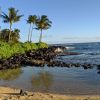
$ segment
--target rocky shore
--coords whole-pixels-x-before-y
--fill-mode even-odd
[[[46,93],[32,92],[24,91],[20,89],[11,88],[7,87],[0,87],[0,100],[100,100],[100,96],[98,95],[64,95],[56,94]]]
[[[27,66],[27,65],[29,66],[44,67],[45,63],[48,67],[68,67],[68,68],[73,66],[76,67],[83,67],[85,69],[89,69],[93,68],[94,65],[85,63],[84,64],[74,63],[65,62],[57,60],[54,59],[58,56],[74,55],[78,55],[80,53],[72,52],[63,52],[67,49],[65,47],[61,46],[51,46],[47,48],[38,49],[37,51],[31,50],[27,52],[24,54],[16,54],[11,57],[7,59],[0,59],[0,70],[11,69],[18,68],[22,66]],[[99,68],[100,70],[100,65],[96,65],[98,70]]]

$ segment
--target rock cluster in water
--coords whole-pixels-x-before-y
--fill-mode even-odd
[[[10,69],[17,68],[21,66],[28,66],[26,65],[32,66],[36,66],[43,67],[45,64],[49,67],[56,67],[54,66],[59,67],[66,67],[70,68],[68,67],[74,67],[72,66],[77,67],[83,67],[85,69],[89,69],[93,67],[93,65],[89,64],[84,64],[74,63],[76,64],[72,63],[64,62],[53,59],[57,56],[72,55],[74,55],[72,54],[76,55],[79,53],[75,53],[71,52],[73,53],[69,52],[71,53],[68,52],[64,53],[64,52],[60,52],[62,51],[66,50],[66,48],[62,46],[51,46],[48,48],[44,48],[36,50],[38,51],[31,50],[27,52],[24,54],[16,54],[11,57],[7,59],[1,59],[0,62],[0,70],[6,69]],[[57,49],[60,48],[61,50],[59,53],[59,50],[57,53]],[[100,67],[100,66],[98,66],[98,70]]]
[[[37,51],[31,50],[29,51],[24,54],[16,54],[11,57],[7,59],[1,59],[0,62],[0,70],[4,69],[8,69],[17,68],[23,65],[26,66],[28,65],[33,66],[44,66],[44,64],[51,62],[58,54],[59,53],[54,51],[58,48],[58,47],[54,46],[50,46],[49,48],[44,48],[36,50]],[[66,48],[63,47],[59,47],[60,48],[63,50]]]

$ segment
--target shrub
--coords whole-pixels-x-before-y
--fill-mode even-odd
[[[38,49],[37,45],[34,43],[29,42],[25,42],[24,44],[23,42],[23,49],[24,47],[25,51],[28,51],[34,49],[34,50]]]
[[[40,48],[48,48],[48,45],[46,43],[42,42],[38,43],[36,43],[39,49]]]
[[[22,54],[26,52],[27,51],[32,50],[36,50],[40,48],[48,48],[48,45],[45,43],[40,42],[42,43],[33,43],[29,42],[21,43],[23,42],[13,43],[9,43],[0,41],[0,59],[4,58],[8,58],[15,54]]]

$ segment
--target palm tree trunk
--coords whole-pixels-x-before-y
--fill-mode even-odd
[[[1,6],[0,8],[0,16],[2,12],[1,10]],[[0,27],[0,33],[1,31],[1,25]],[[1,20],[0,19],[0,21],[1,21]]]
[[[32,28],[30,35],[30,43],[32,38],[33,27]]]
[[[30,23],[29,31],[28,38],[28,43],[30,38],[30,37],[31,25]]]
[[[40,38],[39,39],[39,44],[41,42],[42,38],[42,30],[41,28]]]
[[[12,23],[10,23],[10,28],[9,39],[9,43],[11,39],[11,35],[12,27]]]

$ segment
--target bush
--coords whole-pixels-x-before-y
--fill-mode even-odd
[[[48,45],[45,43],[40,42],[42,43],[33,43],[29,42],[21,43],[23,42],[13,43],[9,43],[0,41],[0,59],[4,58],[8,58],[15,54],[22,54],[26,52],[27,51],[32,50],[36,50],[40,48],[48,48]]]
[[[19,29],[15,29],[11,31],[10,40],[10,42],[14,42],[15,43],[19,41],[20,35],[19,34],[20,30]],[[0,39],[5,42],[9,42],[9,36],[10,30],[8,29],[4,29],[0,31]]]
[[[11,46],[11,50],[13,54],[21,54],[25,53],[25,49],[23,47],[22,43],[17,43]]]
[[[39,49],[40,48],[48,48],[48,45],[46,43],[42,42],[38,43],[36,43]]]
[[[11,56],[12,54],[12,50],[9,44],[5,42],[0,42],[0,58],[7,58]]]
[[[37,45],[34,43],[29,42],[25,42],[24,44],[23,42],[23,47],[25,51],[28,51],[34,49],[34,50],[38,49]]]

